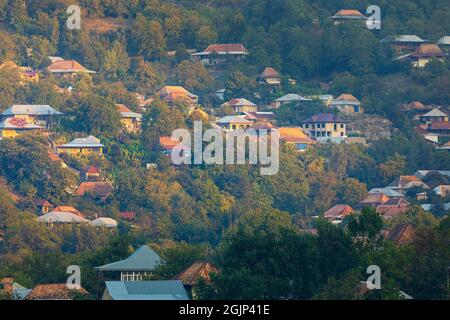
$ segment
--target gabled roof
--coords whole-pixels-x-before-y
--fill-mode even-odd
[[[253,122],[248,120],[241,116],[226,116],[216,121],[219,124],[238,123],[241,124],[252,124]]]
[[[324,215],[325,219],[334,218],[342,218],[347,216],[354,212],[353,208],[349,207],[351,206],[346,205],[338,204],[340,205],[336,205],[325,212]]]
[[[103,217],[99,218],[98,218],[90,222],[90,224],[96,227],[111,228],[116,228],[118,225],[117,221],[111,218]]]
[[[244,98],[234,98],[223,104],[221,105],[224,106],[236,107],[241,106],[256,106],[254,103]]]
[[[184,285],[193,286],[197,284],[199,279],[202,279],[209,283],[210,279],[210,273],[218,273],[218,269],[216,268],[210,263],[206,261],[196,261],[189,267],[185,270],[174,277],[173,280],[181,280]]]
[[[62,113],[55,110],[55,109],[48,105],[13,105],[6,110],[0,115],[4,116],[25,115],[35,116],[48,115],[62,115]]]
[[[309,99],[297,94],[287,94],[273,101],[278,102],[289,102],[306,101],[311,101],[313,100]]]
[[[25,119],[17,118],[7,118],[0,122],[0,129],[22,130],[41,130],[46,129],[43,127],[32,123],[28,123]]]
[[[74,60],[56,60],[58,61],[54,61],[51,65],[47,67],[47,70],[52,73],[95,73],[97,72],[93,71],[87,69],[76,61]]]
[[[360,206],[361,205],[377,206],[386,202],[389,200],[389,197],[382,193],[369,193],[367,197],[360,202]]]
[[[83,214],[77,210],[77,209],[72,206],[56,206],[58,207],[54,208],[52,212],[68,212],[76,215],[82,218],[85,218],[84,214]]]
[[[426,184],[421,181],[420,179],[413,175],[409,175],[411,176],[400,176],[396,179],[390,184],[389,183],[388,188],[407,188],[405,189],[415,186],[421,186],[425,188],[429,188]]]
[[[94,166],[88,166],[84,172],[87,174],[100,174],[100,169],[99,171],[98,167]]]
[[[180,145],[180,141],[177,140],[172,138],[171,136],[163,136],[159,138],[159,142],[161,147],[166,150],[172,150],[176,148],[176,147],[180,150],[188,148],[187,146],[184,146],[184,143],[182,146],[178,146]]]
[[[121,117],[124,118],[130,118],[141,119],[142,117],[142,115],[138,113],[132,112],[129,108],[122,104],[116,104],[117,110],[121,113]]]
[[[383,216],[383,218],[388,219],[395,217],[408,211],[408,207],[406,206],[391,206],[379,205],[376,210],[377,213]]]
[[[96,138],[97,137],[91,135],[91,136],[84,138],[77,138],[70,142],[70,143],[59,146],[59,148],[84,148],[82,147],[91,148],[99,148],[104,147],[104,145],[100,143],[100,139]]]
[[[337,19],[343,19],[341,18],[348,19],[367,19],[367,17],[363,15],[360,11],[353,9],[342,9],[344,10],[340,10],[333,16],[330,18]]]
[[[281,78],[281,77],[278,71],[275,69],[271,67],[266,67],[260,75],[260,78],[264,79],[269,78]]]
[[[391,198],[400,198],[404,196],[399,192],[389,188],[374,188],[369,191],[369,194],[377,193],[381,193]]]
[[[411,43],[422,43],[426,41],[422,39],[416,35],[390,35],[381,40],[382,43],[396,42]]]
[[[415,233],[414,227],[409,223],[405,223],[403,224],[399,224],[390,230],[386,236],[386,239],[394,242],[399,245],[408,243],[414,239]]]
[[[137,250],[130,256],[124,260],[123,260],[94,268],[100,271],[133,271],[137,272],[154,271],[158,265],[162,263],[162,260],[159,255],[146,245],[144,245]]]
[[[317,114],[309,118],[302,121],[300,122],[303,123],[346,123],[346,121],[337,116],[333,114],[327,113],[323,113],[321,114]]]
[[[88,292],[84,288],[76,289],[69,289],[67,284],[41,284],[33,288],[30,293],[26,296],[25,300],[72,300],[74,294],[88,295]]]
[[[421,44],[411,56],[415,58],[426,58],[439,57],[443,57],[447,55],[445,52],[440,49],[437,45],[433,44]]]
[[[434,108],[434,109],[427,113],[421,116],[422,117],[444,117],[448,116],[447,114],[443,112],[439,109],[438,108]]]
[[[96,196],[105,197],[111,194],[111,193],[114,189],[112,185],[108,182],[82,182],[76,190],[74,194],[75,195],[79,196],[83,196],[86,194],[92,194]]]
[[[437,44],[442,45],[450,45],[450,36],[444,36],[440,38],[437,42]]]
[[[195,53],[191,54],[193,55],[206,55],[214,53],[221,54],[248,54],[248,50],[241,44],[211,44],[213,45],[209,45],[203,52]]]
[[[113,300],[189,300],[187,293],[183,286],[182,282],[178,280],[162,280],[158,281],[142,281],[132,282],[110,281],[105,282],[107,291]]]
[[[52,223],[88,223],[89,221],[77,215],[70,212],[57,212],[53,211],[51,212],[46,214],[37,218],[39,222]]]

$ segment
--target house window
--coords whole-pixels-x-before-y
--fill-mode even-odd
[[[331,132],[329,131],[327,131],[327,135],[328,137],[331,136]]]
[[[340,125],[341,129],[344,129],[344,124],[342,124]]]
[[[344,135],[344,133],[342,132],[340,134],[342,138]]]
[[[337,124],[334,124],[334,131],[337,131]]]

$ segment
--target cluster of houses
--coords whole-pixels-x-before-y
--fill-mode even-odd
[[[209,283],[211,274],[220,272],[212,264],[206,261],[197,261],[170,280],[151,280],[156,269],[165,263],[156,252],[146,245],[137,250],[130,256],[124,259],[106,264],[95,268],[99,279],[104,285],[103,295],[94,298],[105,300],[188,300],[197,298],[197,290],[200,279]],[[16,300],[71,300],[77,297],[88,296],[89,294],[81,285],[70,286],[64,283],[54,284],[40,284],[32,289],[28,289],[14,281],[12,277],[0,278],[0,293],[11,297]]]
[[[450,171],[440,170],[419,170],[413,175],[400,176],[391,183],[385,187],[375,188],[371,189],[363,200],[359,202],[355,208],[345,204],[338,204],[327,210],[324,214],[324,218],[334,224],[340,224],[348,216],[365,207],[372,207],[384,219],[389,220],[407,212],[411,206],[410,202],[406,199],[410,198],[419,203],[425,203],[420,205],[425,211],[429,211],[433,209],[434,204],[426,204],[429,193],[439,196],[444,203],[447,196],[450,195]],[[442,203],[445,210],[450,209],[450,204]]]
[[[392,47],[398,56],[394,59],[400,61],[409,61],[414,68],[423,68],[433,59],[435,59],[444,62],[450,48],[450,37],[446,36],[442,37],[435,42],[423,39],[422,39],[416,35],[390,35],[381,40],[381,43],[389,45]]]

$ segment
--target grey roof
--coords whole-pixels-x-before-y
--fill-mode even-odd
[[[382,193],[387,196],[390,197],[403,197],[403,195],[397,191],[394,190],[389,188],[374,188],[369,191],[369,195],[371,193]]]
[[[137,113],[133,112],[121,112],[121,117],[124,118],[131,118],[142,119],[142,114]]]
[[[248,120],[241,116],[225,116],[217,121],[217,123],[222,124],[224,124],[232,122],[246,123],[250,124],[254,122]]]
[[[306,101],[311,101],[313,100],[309,99],[297,94],[287,94],[273,101],[280,102],[285,102]]]
[[[87,223],[90,221],[72,213],[68,212],[51,212],[37,218],[39,222],[52,223]]]
[[[70,148],[89,147],[96,148],[104,147],[104,145],[100,143],[100,139],[97,138],[91,135],[92,136],[90,136],[86,138],[79,138],[75,139],[69,143],[59,146],[61,148]]]
[[[423,115],[421,116],[424,117],[444,117],[448,115],[446,114],[440,110],[436,108]]]
[[[133,282],[111,281],[105,281],[106,289],[113,300],[190,300],[181,280],[163,280],[161,281],[139,281]]]
[[[96,267],[97,270],[104,271],[143,271],[141,272],[149,271],[153,271],[162,261],[159,255],[150,248],[148,246],[144,245],[131,255],[127,259],[105,265],[104,266]]]
[[[346,121],[337,116],[333,114],[327,113],[323,113],[319,114],[316,114],[305,120],[301,121],[301,123],[346,123]]]
[[[382,43],[393,42],[409,42],[418,43],[427,42],[416,35],[390,35],[392,36],[388,36],[381,40]]]
[[[61,115],[62,113],[55,110],[55,109],[48,105],[13,105],[10,107],[1,114],[3,116],[26,115],[37,115],[35,116],[44,115]]]
[[[441,37],[437,42],[437,44],[442,45],[450,45],[450,36],[443,36],[445,37]]]

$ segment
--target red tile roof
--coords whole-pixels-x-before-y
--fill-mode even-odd
[[[179,274],[172,279],[175,280],[181,280],[183,283],[183,285],[193,286],[196,285],[199,279],[203,279],[207,282],[211,281],[210,277],[210,273],[218,273],[218,269],[214,267],[211,263],[204,261],[197,261],[184,271]]]
[[[335,15],[336,16],[346,17],[351,16],[358,16],[364,18],[366,17],[360,12],[360,11],[352,9],[341,9],[343,10],[339,10]]]
[[[203,51],[206,52],[239,52],[248,53],[247,49],[241,44],[212,44],[214,45],[210,45]]]
[[[131,110],[123,104],[116,104],[117,110],[120,112],[131,112]]]
[[[24,298],[27,300],[72,300],[74,294],[88,295],[88,292],[83,288],[70,290],[66,284],[42,284],[37,286]]]
[[[271,67],[266,67],[262,73],[261,72],[260,78],[266,79],[267,78],[281,78],[281,77],[278,71],[275,69]]]
[[[58,206],[51,211],[56,212],[67,212],[72,213],[82,218],[85,218],[85,215],[77,210],[77,209],[72,206]]]
[[[337,98],[334,100],[343,101],[350,101],[359,102],[359,100],[351,94],[342,94]]]
[[[82,182],[79,186],[75,192],[75,195],[79,196],[83,196],[87,194],[91,194],[95,196],[105,197],[110,195],[111,193],[114,189],[112,185],[108,182]]]
[[[134,212],[128,211],[130,212],[120,212],[120,214],[119,214],[122,219],[127,220],[134,220],[136,217],[136,213]]]
[[[388,240],[394,241],[397,245],[407,244],[413,240],[415,236],[415,231],[413,226],[409,223],[404,223],[406,224],[401,224],[397,225],[388,232],[386,238]]]
[[[90,166],[86,169],[85,173],[90,174],[100,174],[100,170],[95,166]]]
[[[353,212],[354,212],[353,208],[347,205],[341,205],[336,205],[328,210],[324,213],[324,217],[327,219],[330,218],[345,217],[349,215]]]
[[[446,56],[446,53],[439,48],[436,44],[421,44],[412,55],[412,57],[420,58],[425,57],[442,57]]]
[[[87,69],[76,61],[74,60],[59,60],[61,61],[56,61],[51,64],[51,65],[47,67],[48,71],[55,73],[73,73],[84,72],[91,73],[93,72]]]

